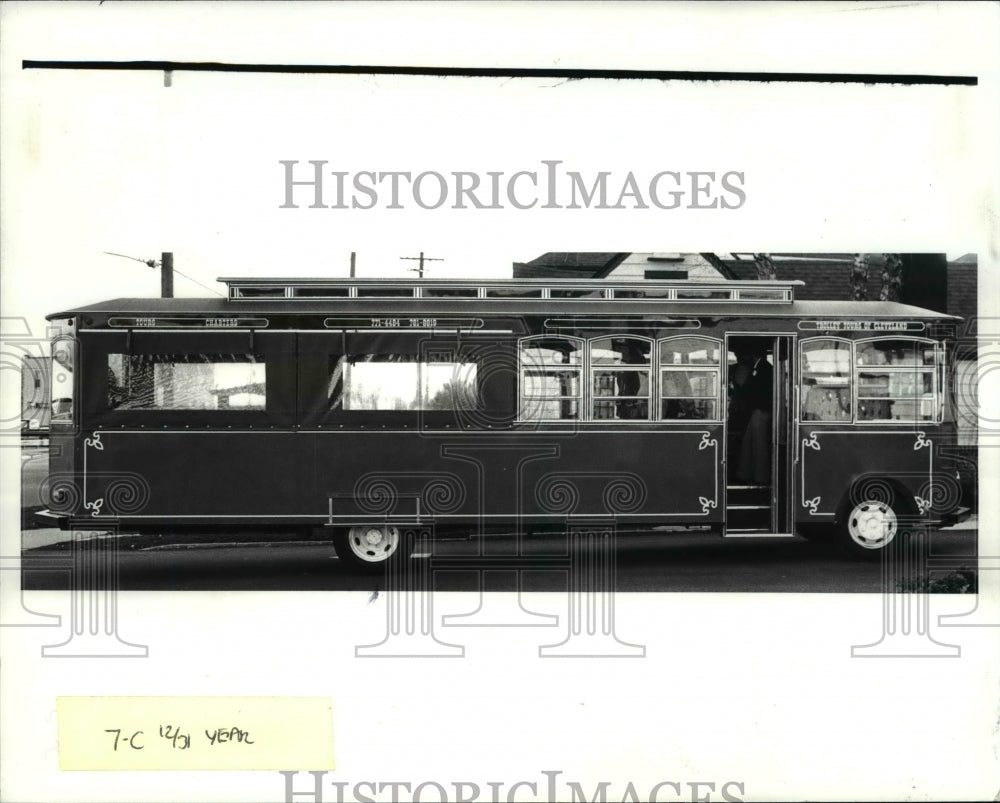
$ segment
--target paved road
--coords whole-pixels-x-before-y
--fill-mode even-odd
[[[618,591],[721,592],[877,592],[881,590],[880,562],[859,562],[799,538],[724,539],[706,534],[648,532],[619,535],[615,583]],[[293,541],[291,537],[239,543],[213,541],[204,537],[184,543],[162,536],[119,536],[117,544],[121,588],[141,590],[371,590],[385,588],[385,577],[360,575],[338,560],[330,543]],[[436,542],[433,548],[419,543],[413,565],[431,565],[436,590],[477,591],[483,583],[487,590],[514,591],[518,571],[525,591],[564,591],[568,578],[565,537],[545,536],[526,541],[523,551],[529,559],[514,559],[517,543],[513,537],[500,536],[485,540],[456,540]],[[66,541],[24,551],[24,588],[67,588],[73,553]],[[935,560],[953,567],[974,567],[977,530],[958,528],[931,533],[930,550]],[[25,532],[25,547],[44,534]]]

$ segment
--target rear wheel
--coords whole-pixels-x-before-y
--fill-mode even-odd
[[[365,525],[347,528],[336,532],[333,539],[335,549],[339,559],[353,568],[368,571],[378,571],[390,561],[405,560],[412,550],[412,538],[399,527],[392,525]]]
[[[904,494],[892,487],[882,484],[878,493],[861,495],[860,502],[857,496],[846,499],[842,507],[838,537],[839,546],[849,554],[862,559],[878,559],[886,550],[900,546],[909,536],[913,505],[908,503]]]
[[[879,550],[887,547],[899,533],[899,525],[898,518],[893,508],[887,503],[874,500],[867,500],[856,504],[849,514],[845,523],[847,533],[853,544],[865,550]]]

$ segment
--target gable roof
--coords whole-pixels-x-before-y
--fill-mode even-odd
[[[850,278],[854,255],[849,253],[773,253],[778,281],[803,281],[795,296],[803,300],[848,300],[851,294]],[[528,262],[513,264],[513,278],[603,279],[608,277],[632,256],[631,252],[548,252]],[[947,264],[947,288],[946,311],[970,321],[977,314],[977,259],[975,254],[967,254]],[[757,280],[757,271],[752,258],[721,259],[712,254],[702,254],[725,278],[733,280]],[[881,289],[882,255],[871,253],[867,289],[868,300],[877,300]]]
[[[513,278],[548,278],[558,276],[569,278],[604,278],[628,256],[630,252],[548,252],[526,263],[513,263]]]

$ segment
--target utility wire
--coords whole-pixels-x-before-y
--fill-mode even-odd
[[[148,260],[135,257],[114,252],[109,252],[105,251],[104,254],[111,255],[128,259],[139,262],[146,265],[151,268],[156,268],[160,266],[159,261],[151,259]]]
[[[209,291],[224,298],[224,295],[216,290],[187,275],[180,271],[175,267],[173,272],[183,277]]]
[[[161,267],[160,261],[152,259],[143,259],[114,252],[109,252],[105,251],[103,253],[136,261],[146,265],[151,268],[156,268]],[[224,295],[216,290],[185,274],[174,266],[173,272],[216,295],[224,298]]]

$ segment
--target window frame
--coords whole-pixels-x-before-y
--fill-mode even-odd
[[[73,429],[79,417],[78,411],[80,404],[80,359],[81,351],[79,342],[73,330],[57,333],[51,338],[47,369],[49,373],[46,404],[49,412],[49,426],[62,431]],[[62,382],[59,389],[55,380],[58,369],[69,372],[68,382],[70,396],[56,398],[55,393],[64,386]],[[70,363],[69,366],[57,359],[56,354],[60,343],[67,343]],[[57,414],[55,408],[56,403],[69,401],[68,409]]]
[[[943,385],[946,351],[944,342],[930,338],[894,333],[883,335],[852,339],[830,335],[820,335],[799,340],[798,367],[798,395],[797,412],[798,420],[803,426],[830,425],[884,426],[889,425],[939,425],[944,419]],[[850,343],[850,349],[851,417],[840,421],[809,420],[802,417],[805,402],[804,385],[804,350],[807,345],[819,341],[836,341]],[[910,401],[917,405],[921,402],[920,396],[911,397],[866,397],[861,395],[859,375],[870,367],[889,373],[929,373],[932,377],[931,419],[922,419],[918,417],[865,419],[860,419],[860,401]],[[934,353],[934,364],[913,366],[858,366],[858,348],[866,344],[881,341],[908,341],[923,347],[931,346]]]
[[[656,340],[656,421],[672,423],[703,423],[720,424],[724,422],[722,391],[723,387],[723,362],[726,349],[724,339],[701,335],[681,334]],[[716,391],[714,396],[674,396],[664,397],[662,390],[662,374],[664,370],[711,372],[716,372]],[[719,359],[716,365],[683,365],[677,366],[673,363],[665,364],[662,357],[663,345],[671,341],[680,339],[705,341],[716,346],[719,354]],[[683,400],[715,400],[716,417],[712,418],[664,418],[662,412],[663,402],[668,399]]]
[[[585,400],[586,394],[587,366],[588,358],[586,345],[587,341],[583,338],[569,335],[543,334],[524,336],[517,340],[517,392],[515,400],[516,410],[516,422],[533,424],[544,423],[578,423],[589,420],[586,415],[587,409]],[[580,359],[577,365],[567,364],[567,370],[577,370],[579,391],[576,395],[552,397],[552,400],[576,400],[578,415],[574,418],[523,417],[525,393],[525,362],[523,356],[525,342],[542,341],[562,340],[576,344]],[[530,397],[536,400],[548,397]]]
[[[850,338],[827,335],[820,335],[799,340],[797,375],[798,379],[796,391],[797,396],[796,413],[797,419],[800,423],[810,426],[817,424],[836,424],[843,425],[856,423],[857,403],[856,387],[857,383],[855,370],[856,362],[854,345],[856,341]],[[806,397],[804,380],[805,366],[805,361],[804,357],[807,345],[819,342],[835,342],[847,344],[848,367],[847,376],[849,401],[851,406],[850,413],[846,419],[837,420],[805,419],[804,412]]]
[[[882,425],[929,425],[942,423],[941,391],[939,384],[942,345],[938,340],[900,334],[894,334],[872,337],[860,338],[853,340],[852,357],[852,376],[854,387],[852,403],[854,407],[852,423],[863,426]],[[857,352],[861,345],[881,341],[906,341],[932,347],[934,356],[934,363],[929,366],[921,364],[913,366],[877,366],[880,372],[891,374],[895,373],[930,374],[932,382],[931,416],[928,420],[917,417],[865,419],[859,417],[861,400],[870,401],[906,401],[912,403],[917,410],[922,400],[922,394],[910,398],[904,397],[861,397],[860,392],[860,374],[867,368],[876,366],[860,366],[857,359]],[[921,353],[923,349],[914,349]]]
[[[373,356],[405,356],[415,359],[385,360],[351,360],[350,357],[363,356],[358,354],[348,354],[330,355],[332,364],[334,356],[343,365],[341,403],[340,408],[328,408],[331,412],[338,411],[346,416],[354,416],[387,413],[407,413],[425,415],[430,413],[473,414],[483,408],[480,392],[481,384],[479,376],[480,362],[475,360],[462,360],[462,352],[456,348],[451,360],[433,361],[422,359],[420,353],[394,354],[381,353]],[[413,371],[403,371],[399,379],[409,383],[411,378],[405,375],[412,373],[413,384],[407,386],[414,391],[413,402],[418,405],[401,409],[386,407],[357,407],[348,405],[352,382],[352,376],[358,372],[359,366],[369,366],[374,364],[412,366]],[[428,394],[430,373],[423,371],[431,366],[472,366],[474,370],[472,377],[474,406],[468,407],[430,407],[425,405],[433,397]],[[333,400],[328,397],[328,405]]]
[[[652,337],[630,334],[618,334],[611,332],[590,338],[586,342],[585,358],[586,362],[586,385],[584,389],[586,400],[586,417],[582,420],[600,423],[628,424],[632,423],[651,422],[656,420],[653,409],[655,372],[657,368],[656,342]],[[596,342],[615,339],[641,341],[649,345],[649,362],[645,365],[603,365],[595,366],[592,353]],[[647,371],[647,383],[646,395],[595,397],[594,392],[595,373],[602,371],[625,372],[629,370],[637,372]],[[594,413],[595,398],[605,402],[638,401],[645,399],[647,406],[647,415],[643,418],[595,418]]]
[[[471,422],[486,429],[507,427],[514,421],[516,382],[510,378],[516,358],[510,346],[517,341],[504,337],[458,334],[451,332],[432,333],[420,331],[328,329],[298,333],[298,356],[296,362],[297,424],[304,429],[434,429],[469,428]],[[458,363],[471,362],[476,364],[476,408],[380,410],[330,408],[329,386],[331,366],[339,357],[366,354],[428,354],[440,350],[449,350]]]
[[[141,330],[127,330],[84,335],[88,339],[78,353],[85,379],[80,409],[83,426],[149,429],[242,429],[292,428],[295,423],[295,335],[287,332],[213,331],[209,332]],[[124,408],[110,406],[108,377],[109,355],[122,354],[127,356],[165,354],[214,354],[219,353],[242,353],[258,355],[265,368],[265,409],[230,408],[214,409]]]
[[[678,334],[662,338],[606,332],[590,338],[559,334],[534,334],[517,339],[518,385],[516,400],[518,424],[562,423],[609,424],[643,424],[650,423],[683,425],[690,424],[724,424],[723,377],[723,357],[725,346],[723,338],[706,335]],[[565,398],[576,400],[581,405],[579,418],[570,419],[532,418],[522,417],[524,393],[524,362],[522,356],[524,344],[535,340],[562,340],[576,344],[581,353],[581,360],[578,366],[570,366],[580,372],[581,391],[579,395]],[[648,365],[633,366],[635,371],[649,371],[647,396],[623,397],[607,397],[608,400],[646,399],[648,406],[648,417],[639,419],[601,419],[593,417],[593,384],[595,372],[611,366],[595,365],[592,354],[594,343],[604,340],[625,338],[642,341],[649,345],[650,360]],[[673,363],[665,365],[662,360],[662,344],[678,339],[703,341],[707,348],[715,347],[720,355],[717,364],[675,366],[680,371],[715,372],[716,392],[713,396],[667,397],[673,399],[707,400],[715,402],[716,418],[662,418],[661,370],[675,368]],[[611,370],[628,370],[628,366],[622,366]]]
[[[142,353],[108,352],[107,357],[109,371],[113,370],[111,357],[121,357],[120,375],[115,374],[116,381],[123,382],[118,387],[120,397],[119,404],[111,405],[112,386],[108,387],[108,404],[110,409],[125,412],[147,411],[156,413],[221,412],[240,412],[244,411],[265,412],[267,408],[268,365],[266,357],[263,353],[204,351],[197,354],[188,351],[169,353]],[[229,407],[162,406],[156,403],[158,366],[171,366],[172,371],[165,371],[160,376],[167,376],[179,366],[192,365],[251,365],[262,366],[263,377],[261,383],[264,392],[249,394],[262,396],[264,401],[259,405],[240,405]],[[145,361],[149,368],[150,391],[152,396],[151,404],[145,405],[135,404],[139,397],[137,393],[127,394],[130,375],[139,370],[134,362],[137,358]],[[179,360],[176,357],[203,358],[216,358],[236,355],[250,359],[242,360],[197,359]],[[164,395],[173,395],[184,386],[164,384]],[[219,392],[216,403],[224,395]]]

